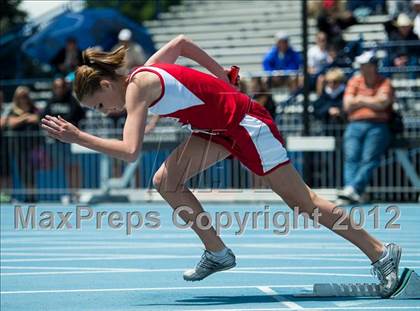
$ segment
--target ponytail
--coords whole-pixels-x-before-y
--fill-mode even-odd
[[[100,88],[100,81],[105,78],[109,78],[115,80],[120,76],[115,72],[124,65],[124,60],[127,49],[123,46],[121,46],[112,52],[104,52],[93,48],[89,48],[82,52],[83,64],[76,71],[74,83],[74,91],[77,98],[80,102],[86,95],[91,95]]]

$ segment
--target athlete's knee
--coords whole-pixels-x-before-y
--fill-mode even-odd
[[[182,188],[183,187],[183,183],[179,179],[179,174],[175,172],[176,173],[169,173],[165,168],[161,168],[154,174],[152,182],[154,186],[157,190],[159,193],[171,191],[176,191]]]
[[[163,176],[164,174],[163,170],[158,169],[154,175],[153,176],[152,183],[153,181],[153,186],[159,191],[161,189],[161,185],[163,180]]]
[[[309,190],[309,195],[312,202],[315,203],[317,201],[318,197],[318,196],[313,190]]]

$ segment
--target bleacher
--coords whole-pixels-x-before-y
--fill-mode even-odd
[[[276,1],[265,0],[244,1],[240,2],[228,0],[215,1],[209,0],[185,0],[182,4],[171,7],[169,12],[162,13],[157,20],[145,22],[151,33],[157,49],[179,34],[184,34],[192,39],[203,48],[223,66],[227,68],[234,64],[241,66],[241,77],[263,73],[261,63],[265,54],[274,43],[274,34],[280,30],[286,31],[290,36],[291,46],[298,51],[302,51],[301,6],[301,1],[288,0]],[[359,24],[352,26],[345,30],[343,36],[346,41],[353,41],[361,39],[366,43],[385,42],[387,38],[383,23],[388,20],[388,15],[376,15],[363,18]],[[393,82],[397,96],[415,110],[420,110],[417,100],[419,97],[420,79],[408,79],[403,75],[394,77]],[[316,31],[317,32],[315,19],[311,18],[308,22],[309,45],[314,44]],[[179,64],[203,70],[200,66],[188,59],[180,59]],[[283,92],[274,93],[276,102],[282,101],[288,96]],[[378,50],[378,56],[385,57],[385,50]]]
[[[291,45],[298,51],[302,51],[301,10],[301,2],[292,0],[278,1],[244,1],[240,2],[227,0],[219,1],[203,0],[199,1],[187,0],[180,5],[171,7],[170,12],[162,13],[157,20],[145,23],[152,35],[158,49],[176,35],[183,33],[199,44],[222,65],[228,67],[233,64],[239,65],[243,72],[261,71],[261,62],[264,55],[274,43],[274,34],[280,30],[287,31],[290,36]],[[364,19],[363,24],[355,25],[345,31],[344,38],[350,41],[359,39],[362,33],[363,39],[367,41],[384,41],[386,37],[382,23],[388,19],[386,15],[380,16],[371,16]],[[308,23],[309,43],[314,43],[316,31],[316,23],[314,19],[310,19]],[[198,67],[197,65],[188,60],[182,60],[180,64]]]

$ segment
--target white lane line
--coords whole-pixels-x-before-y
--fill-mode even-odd
[[[259,274],[267,274],[288,275],[300,275],[321,276],[334,276],[355,277],[371,277],[371,274],[357,274],[335,273],[313,272],[305,272],[301,271],[297,272],[283,271],[251,271],[253,270],[245,271],[241,271],[229,270],[231,271],[227,271],[227,273],[238,273]]]
[[[87,257],[59,257],[37,258],[2,259],[1,258],[0,263],[35,262],[82,261],[99,261],[108,260],[112,261],[127,260],[161,260],[170,259],[174,260],[185,259],[196,259],[197,255],[132,255],[130,256],[126,255],[122,256],[118,255],[114,256],[109,256],[97,255],[99,256]],[[292,256],[272,255],[268,254],[266,255],[240,255],[236,257],[239,259],[249,259],[272,260],[288,260],[311,261],[325,261],[327,260],[331,262],[359,262],[368,263],[368,259],[348,258],[337,258],[315,257],[308,258],[299,256]],[[420,260],[404,260],[402,264],[419,264]]]
[[[170,272],[182,272],[188,269],[186,268],[184,269],[174,268],[172,269],[128,269],[122,270],[118,269],[114,270],[110,269],[85,270],[63,271],[54,271],[32,272],[6,272],[0,273],[0,276],[22,276],[45,275],[62,275],[85,274],[98,274],[121,273],[147,273]],[[371,277],[371,274],[357,274],[335,273],[313,272],[307,272],[299,271],[301,272],[279,271],[269,271],[247,270],[237,270],[233,269],[228,271],[224,271],[221,273],[236,274],[252,274],[285,275],[292,275],[323,276],[329,276],[352,277]]]
[[[88,253],[84,252],[80,253],[72,252],[65,253],[61,252],[51,252],[47,253],[43,252],[1,252],[1,256],[20,256],[25,257],[38,256],[42,256],[46,257],[53,256],[63,257],[72,256],[88,257],[105,256],[109,257],[112,256],[139,256],[142,254],[125,254],[117,253],[117,254],[98,252]],[[323,253],[315,253],[313,252],[300,254],[298,253],[292,253],[291,255],[277,254],[276,253],[272,254],[271,253],[265,254],[258,254],[253,256],[262,256],[266,257],[271,256],[279,256],[282,258],[290,258],[298,256],[302,258],[325,257],[325,259],[336,258],[350,258],[348,257],[357,258],[367,258],[364,254],[356,251],[352,253],[327,254]],[[416,252],[404,252],[404,257],[419,257],[420,253]],[[149,256],[161,256],[159,255],[153,255],[153,254]],[[247,255],[241,255],[244,256],[249,256]]]
[[[48,290],[8,291],[1,291],[0,294],[4,295],[21,294],[33,294],[56,293],[79,293],[102,292],[122,292],[137,291],[141,292],[158,291],[176,291],[189,290],[187,291],[196,290],[225,289],[252,289],[258,287],[265,286],[277,288],[298,288],[307,290],[313,287],[310,285],[239,285],[237,286],[197,286],[175,287],[167,287],[137,288],[103,288],[93,289],[89,288],[81,289],[52,289]]]
[[[371,306],[367,307],[315,307],[305,308],[304,310],[318,311],[341,310],[349,311],[354,310],[366,310],[370,311],[375,310],[420,310],[420,306],[405,307],[395,306],[389,306],[385,307],[377,306]],[[224,309],[187,309],[190,311],[290,311],[290,308],[282,308],[276,307],[278,308],[246,308]],[[300,310],[298,309],[291,309],[294,310]]]
[[[295,303],[289,300],[285,297],[280,295],[275,291],[271,288],[267,286],[259,286],[261,287],[256,287],[260,290],[285,306],[290,310],[304,310],[304,308],[298,304]]]
[[[143,243],[109,243],[105,244],[87,243],[81,247],[79,242],[77,246],[51,246],[29,247],[2,247],[0,251],[5,252],[34,251],[59,250],[92,250],[93,247],[96,250],[121,249],[160,249],[164,248],[166,249],[173,248],[177,249],[184,248],[198,248],[202,247],[202,243],[153,243],[147,242]],[[309,249],[331,251],[336,250],[357,251],[354,246],[340,246],[330,243],[317,244],[307,243],[302,243],[297,243],[290,244],[278,243],[260,243],[256,244],[250,243],[229,243],[229,247],[234,248],[253,248],[263,249],[267,248],[272,249],[295,249],[299,250],[304,249]],[[409,248],[404,254],[409,254],[419,256],[420,252],[415,252],[414,246],[411,252]],[[405,242],[402,247],[406,248],[409,246]],[[420,243],[415,243],[415,246],[419,246]],[[334,254],[335,257],[338,254]]]
[[[122,234],[120,236],[111,234],[106,236],[103,234],[103,238],[94,238],[89,240],[87,236],[75,235],[66,235],[60,236],[54,235],[50,232],[41,233],[31,232],[29,234],[21,233],[7,234],[6,232],[2,232],[2,242],[9,243],[25,243],[29,242],[38,243],[53,244],[65,241],[75,243],[79,241],[82,242],[88,242],[92,241],[96,242],[115,241],[125,241],[128,239],[126,235]],[[321,238],[325,241],[340,243],[339,239],[329,231],[325,231],[324,234],[317,234],[308,232],[307,234],[297,234],[293,232],[287,236],[280,236],[268,233],[260,234],[254,234],[245,232],[243,235],[227,234],[221,233],[222,238],[244,239],[242,238],[251,239],[273,239],[278,241],[282,238],[287,238],[289,243],[290,240],[301,240],[306,241],[310,240],[319,241]],[[155,234],[144,233],[134,237],[137,239],[156,239],[156,237],[163,239],[175,240],[178,239],[196,239],[195,235],[192,233],[179,233],[179,231],[175,231],[172,233],[168,233],[166,229],[164,232],[158,232]],[[399,236],[394,238],[398,241],[405,241],[408,243],[415,243],[412,232],[398,232]],[[375,234],[380,234],[380,232],[374,231]]]
[[[100,267],[96,268],[88,267],[55,267],[45,266],[47,267],[41,266],[1,266],[0,269],[3,270],[85,270],[89,271],[104,270],[120,270],[131,269],[129,268],[118,268]]]
[[[271,271],[276,270],[334,270],[370,270],[370,266],[316,266],[310,265],[312,266],[268,266],[260,267],[256,266],[244,267],[238,267],[233,270],[242,270],[246,271],[248,270],[255,271],[253,270],[263,271],[267,270]],[[66,267],[36,266],[1,266],[0,269],[3,270],[113,270],[122,270],[120,271],[137,269],[138,270],[146,270],[133,267],[131,268],[109,267],[100,267],[96,268],[86,267]],[[415,269],[420,269],[420,266],[410,266],[410,268]],[[145,269],[147,270],[156,271],[160,271],[163,269]],[[181,269],[188,269],[186,268],[178,268]]]

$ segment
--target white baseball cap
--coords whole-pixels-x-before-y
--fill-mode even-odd
[[[280,31],[275,34],[275,38],[278,40],[283,40],[287,41],[289,39],[289,35],[287,33],[283,31]]]
[[[377,64],[378,60],[374,52],[372,51],[367,51],[358,56],[355,60],[357,64],[361,65],[366,64]]]
[[[118,39],[121,41],[127,41],[131,40],[132,34],[131,30],[127,29],[123,29],[119,32]]]

